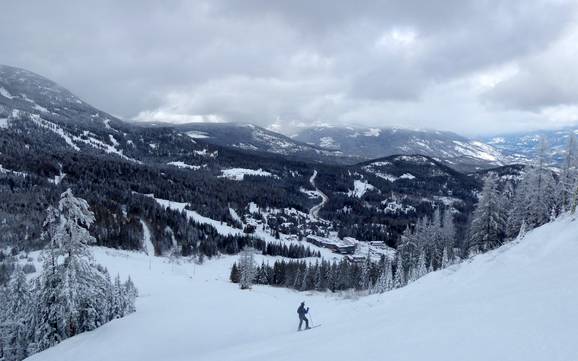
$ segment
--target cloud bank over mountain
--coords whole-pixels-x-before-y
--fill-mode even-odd
[[[27,1],[8,0],[0,17],[0,63],[23,67],[48,76],[97,106],[125,118],[143,121],[227,121],[250,122],[288,133],[304,126],[325,124],[374,127],[385,126],[433,128],[473,134],[560,127],[578,122],[578,69],[573,64],[578,54],[577,6],[575,1],[446,1],[442,3],[426,3],[419,1],[296,1],[289,2],[254,0],[239,2],[223,0],[161,3],[151,0],[118,2],[107,0],[97,2]]]

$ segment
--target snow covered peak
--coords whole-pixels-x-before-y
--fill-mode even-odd
[[[82,101],[67,90],[56,83],[30,71],[5,65],[0,65],[0,98],[4,97],[5,99],[18,100],[44,106],[47,102],[52,104],[61,103],[69,103],[82,104]]]

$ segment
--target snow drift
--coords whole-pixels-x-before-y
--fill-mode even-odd
[[[334,360],[470,360],[572,361],[578,358],[578,305],[578,222],[569,217],[562,218],[528,233],[526,237],[463,263],[428,275],[404,288],[380,295],[348,300],[318,293],[308,294],[267,287],[257,287],[249,291],[242,291],[227,281],[229,267],[237,258],[226,257],[198,266],[188,263],[175,264],[166,259],[129,252],[95,249],[96,258],[110,269],[112,274],[131,274],[141,292],[137,305],[137,312],[123,319],[116,320],[94,331],[77,336],[30,358],[34,360],[156,360]],[[324,325],[309,331],[297,333],[297,306],[303,299],[311,308],[313,323]]]

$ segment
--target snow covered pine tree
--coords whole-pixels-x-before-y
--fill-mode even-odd
[[[49,207],[44,225],[44,236],[48,243],[43,253],[44,262],[42,272],[34,281],[34,288],[30,288],[22,271],[18,269],[13,276],[7,293],[3,296],[2,315],[0,322],[0,359],[18,361],[33,353],[41,351],[77,334],[92,330],[113,319],[135,311],[136,288],[130,279],[122,285],[119,280],[113,285],[106,269],[95,263],[89,248],[96,240],[90,234],[88,229],[95,219],[86,201],[73,195],[70,189],[61,195],[58,208]]]
[[[241,289],[250,289],[253,283],[254,279],[256,275],[256,267],[254,259],[254,254],[255,250],[251,248],[247,248],[242,251],[240,256],[238,270],[239,268],[239,283]]]
[[[505,235],[507,217],[505,209],[502,206],[497,188],[497,176],[491,172],[485,179],[479,202],[473,214],[473,219],[470,231],[470,252],[474,254],[486,252],[500,245],[504,239]]]
[[[0,299],[1,303],[0,308],[0,360],[13,361],[22,360],[28,356],[28,341],[33,330],[30,326],[32,321],[31,314],[32,303],[31,300],[31,292],[24,273],[21,267],[17,267],[4,295]]]

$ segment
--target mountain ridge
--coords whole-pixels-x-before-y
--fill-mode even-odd
[[[294,138],[307,143],[322,146],[341,151],[345,154],[362,158],[369,160],[397,154],[423,154],[437,159],[461,171],[469,171],[507,164],[507,159],[497,150],[491,146],[478,141],[472,140],[452,132],[432,130],[418,130],[395,128],[364,128],[342,127],[317,127],[300,131]]]

